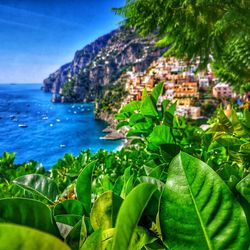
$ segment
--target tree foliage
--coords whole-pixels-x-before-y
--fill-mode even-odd
[[[200,68],[205,67],[213,58],[213,64],[218,76],[235,84],[245,83],[250,77],[249,73],[250,65],[250,49],[249,45],[250,37],[250,23],[249,19],[250,11],[250,5],[248,0],[237,1],[221,0],[216,1],[198,0],[160,0],[156,1],[152,0],[127,0],[124,7],[114,9],[115,12],[125,17],[125,24],[136,28],[138,32],[144,35],[153,32],[159,34],[159,40],[158,45],[165,46],[172,45],[165,55],[172,55],[189,60],[193,60],[200,59]]]

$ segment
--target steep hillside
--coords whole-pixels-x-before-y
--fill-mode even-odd
[[[145,70],[155,58],[161,56],[165,49],[154,47],[155,41],[153,35],[145,38],[140,37],[131,29],[121,27],[104,36],[99,38],[91,44],[76,52],[75,56],[72,62],[64,65],[59,69],[44,80],[44,90],[53,92],[53,101],[70,102],[78,102],[93,101],[97,96],[100,96],[102,89],[112,85],[118,80],[122,73],[134,67],[139,71]]]

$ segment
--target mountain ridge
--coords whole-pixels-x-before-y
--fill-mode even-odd
[[[152,61],[162,55],[166,49],[155,47],[155,42],[156,38],[153,35],[145,37],[141,37],[132,29],[121,26],[117,29],[100,37],[90,44],[86,45],[83,49],[76,51],[74,58],[71,62],[63,65],[58,70],[51,74],[44,81],[44,91],[51,91],[53,94],[52,101],[57,102],[83,102],[94,101],[97,96],[100,96],[100,93],[103,87],[111,86],[115,84],[116,82],[124,72],[134,67],[139,71],[143,71],[149,66]]]

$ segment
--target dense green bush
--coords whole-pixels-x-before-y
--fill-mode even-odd
[[[109,152],[102,150],[94,154],[84,150],[78,157],[67,154],[52,167],[51,172],[40,171],[34,164],[32,168],[25,168],[21,175],[8,171],[19,167],[13,164],[14,156],[5,153],[1,159],[1,176],[10,176],[5,184],[1,186],[1,193],[10,197],[0,200],[0,222],[0,231],[5,229],[5,223],[13,223],[6,225],[6,232],[0,235],[1,242],[4,242],[3,250],[15,240],[22,246],[30,245],[30,249],[35,249],[39,243],[42,249],[69,249],[110,249],[181,249],[248,249],[250,243],[249,222],[250,201],[249,190],[250,182],[249,168],[250,114],[248,110],[238,115],[233,109],[228,119],[223,110],[219,110],[209,122],[209,129],[205,131],[198,127],[188,124],[185,119],[174,116],[175,104],[163,101],[160,111],[157,107],[158,98],[161,94],[163,85],[158,83],[150,96],[144,91],[142,101],[129,103],[116,115],[120,122],[118,126],[129,126],[128,136],[133,138],[133,145],[118,152]],[[7,191],[9,186],[18,188],[17,194]],[[35,238],[23,238],[28,229]],[[53,241],[50,237],[56,237],[65,242]],[[12,228],[16,236],[13,241]],[[36,236],[40,239],[36,245]],[[47,246],[42,245],[46,240]]]

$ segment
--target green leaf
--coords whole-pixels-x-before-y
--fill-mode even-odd
[[[67,214],[62,215],[58,215],[54,216],[54,218],[58,226],[58,223],[72,226],[72,227],[76,225],[79,221],[80,219],[81,221],[82,216],[69,214]]]
[[[156,106],[153,101],[151,96],[147,96],[142,103],[140,111],[141,111],[141,114],[145,116],[158,117],[158,113],[156,107]]]
[[[80,249],[81,250],[98,250],[96,249],[101,250],[102,248],[102,231],[103,230],[99,229],[98,230],[91,234],[86,240]]]
[[[127,181],[124,178],[124,183],[123,188],[121,192],[121,195],[120,196],[124,199],[129,193],[132,189],[133,189],[136,176],[134,174],[130,176]]]
[[[140,109],[141,103],[140,101],[132,101],[129,103],[121,109],[119,113],[133,113],[135,111]]]
[[[153,177],[146,176],[142,176],[140,177],[139,178],[140,182],[145,183],[150,183],[156,185],[159,191],[162,191],[164,186],[164,183],[158,179]]]
[[[153,238],[146,229],[142,227],[136,227],[133,234],[131,242],[129,248],[129,250],[142,250],[145,245],[149,244],[155,240]]]
[[[116,225],[116,233],[113,240],[113,250],[128,250],[131,243],[133,235],[138,223],[145,208],[147,206],[148,202],[155,191],[157,186],[147,183],[142,183],[137,186],[131,191],[122,204],[118,214]]]
[[[153,177],[159,179],[160,179],[166,168],[166,164],[165,163],[160,165],[159,165],[155,167],[152,167],[144,166],[144,170],[145,170],[147,176]]]
[[[189,249],[248,249],[250,242],[250,237],[245,214],[242,208],[228,187],[214,171],[209,166],[198,159],[182,152],[170,163],[167,181],[162,196],[160,204],[160,212],[159,212],[162,235],[165,245],[172,249],[182,250]]]
[[[117,195],[119,196],[121,193],[123,188],[124,182],[122,178],[122,176],[119,176],[116,180],[114,185],[113,188],[113,192]]]
[[[239,182],[236,186],[236,188],[240,193],[249,203],[250,205],[250,174],[249,174]]]
[[[162,145],[165,144],[169,144],[173,143],[173,138],[171,134],[170,129],[168,126],[162,125],[157,125],[159,126],[155,126],[152,132],[149,136],[148,141],[156,146]]]
[[[82,217],[82,218],[72,229],[68,234],[66,238],[66,241],[69,246],[73,249],[74,249],[78,250],[82,245],[85,240],[86,240],[88,232],[87,231],[87,227],[85,222],[86,218],[84,217]]]
[[[5,250],[9,249],[14,250],[38,250],[36,249],[43,250],[71,250],[68,246],[57,238],[49,234],[30,228],[23,226],[11,224],[0,224],[0,250]]]
[[[249,154],[250,152],[250,143],[247,143],[243,144],[240,148],[240,152]]]
[[[111,228],[113,228],[115,225],[116,220],[118,212],[123,200],[118,196],[111,191],[110,191],[103,193],[94,203],[91,211],[90,218],[93,229],[96,230],[101,227],[103,230]]]
[[[161,106],[162,104],[162,113],[164,114],[165,113],[168,106],[170,102],[168,99],[165,99],[163,100]]]
[[[52,216],[50,208],[42,202],[30,199],[18,198],[7,198],[0,200],[0,220],[6,222],[18,224],[27,226],[56,235],[60,235],[56,227],[52,221]]]
[[[167,111],[167,113],[172,114],[170,115],[174,115],[174,114],[176,110],[177,102],[176,102],[172,104]]]
[[[143,115],[138,113],[139,114],[134,114],[130,117],[129,124],[131,126],[132,126],[138,122],[139,121],[143,120],[144,118],[144,116]]]
[[[57,186],[55,182],[51,179],[45,176],[37,174],[30,174],[28,175],[22,176],[15,179],[14,182],[17,185],[32,192],[33,193],[37,194],[48,200],[48,201],[52,203],[56,200],[59,193],[58,187]]]
[[[92,177],[92,173],[94,168],[96,164],[96,161],[93,161],[87,165],[80,174],[78,178],[77,177],[76,188],[76,194],[78,199],[82,204],[86,212],[86,215],[89,216],[91,209],[91,191]]]
[[[76,200],[66,200],[59,203],[55,206],[53,213],[55,217],[57,215],[67,214],[71,214],[76,215],[83,216],[83,210],[84,210],[82,205],[80,201]]]
[[[120,121],[116,127],[116,129],[120,129],[122,127],[130,125],[129,124],[129,122],[125,121],[121,121],[121,123]]]
[[[154,104],[157,105],[157,102],[159,97],[162,93],[163,91],[164,83],[162,82],[158,84],[153,88],[151,95],[153,99]]]
[[[142,100],[143,102],[146,97],[147,96],[148,96],[146,88],[144,88],[142,94]]]
[[[113,228],[102,231],[104,230],[100,229],[99,229],[90,235],[84,243],[80,250],[103,250],[110,249],[112,240],[114,234],[114,230]]]

